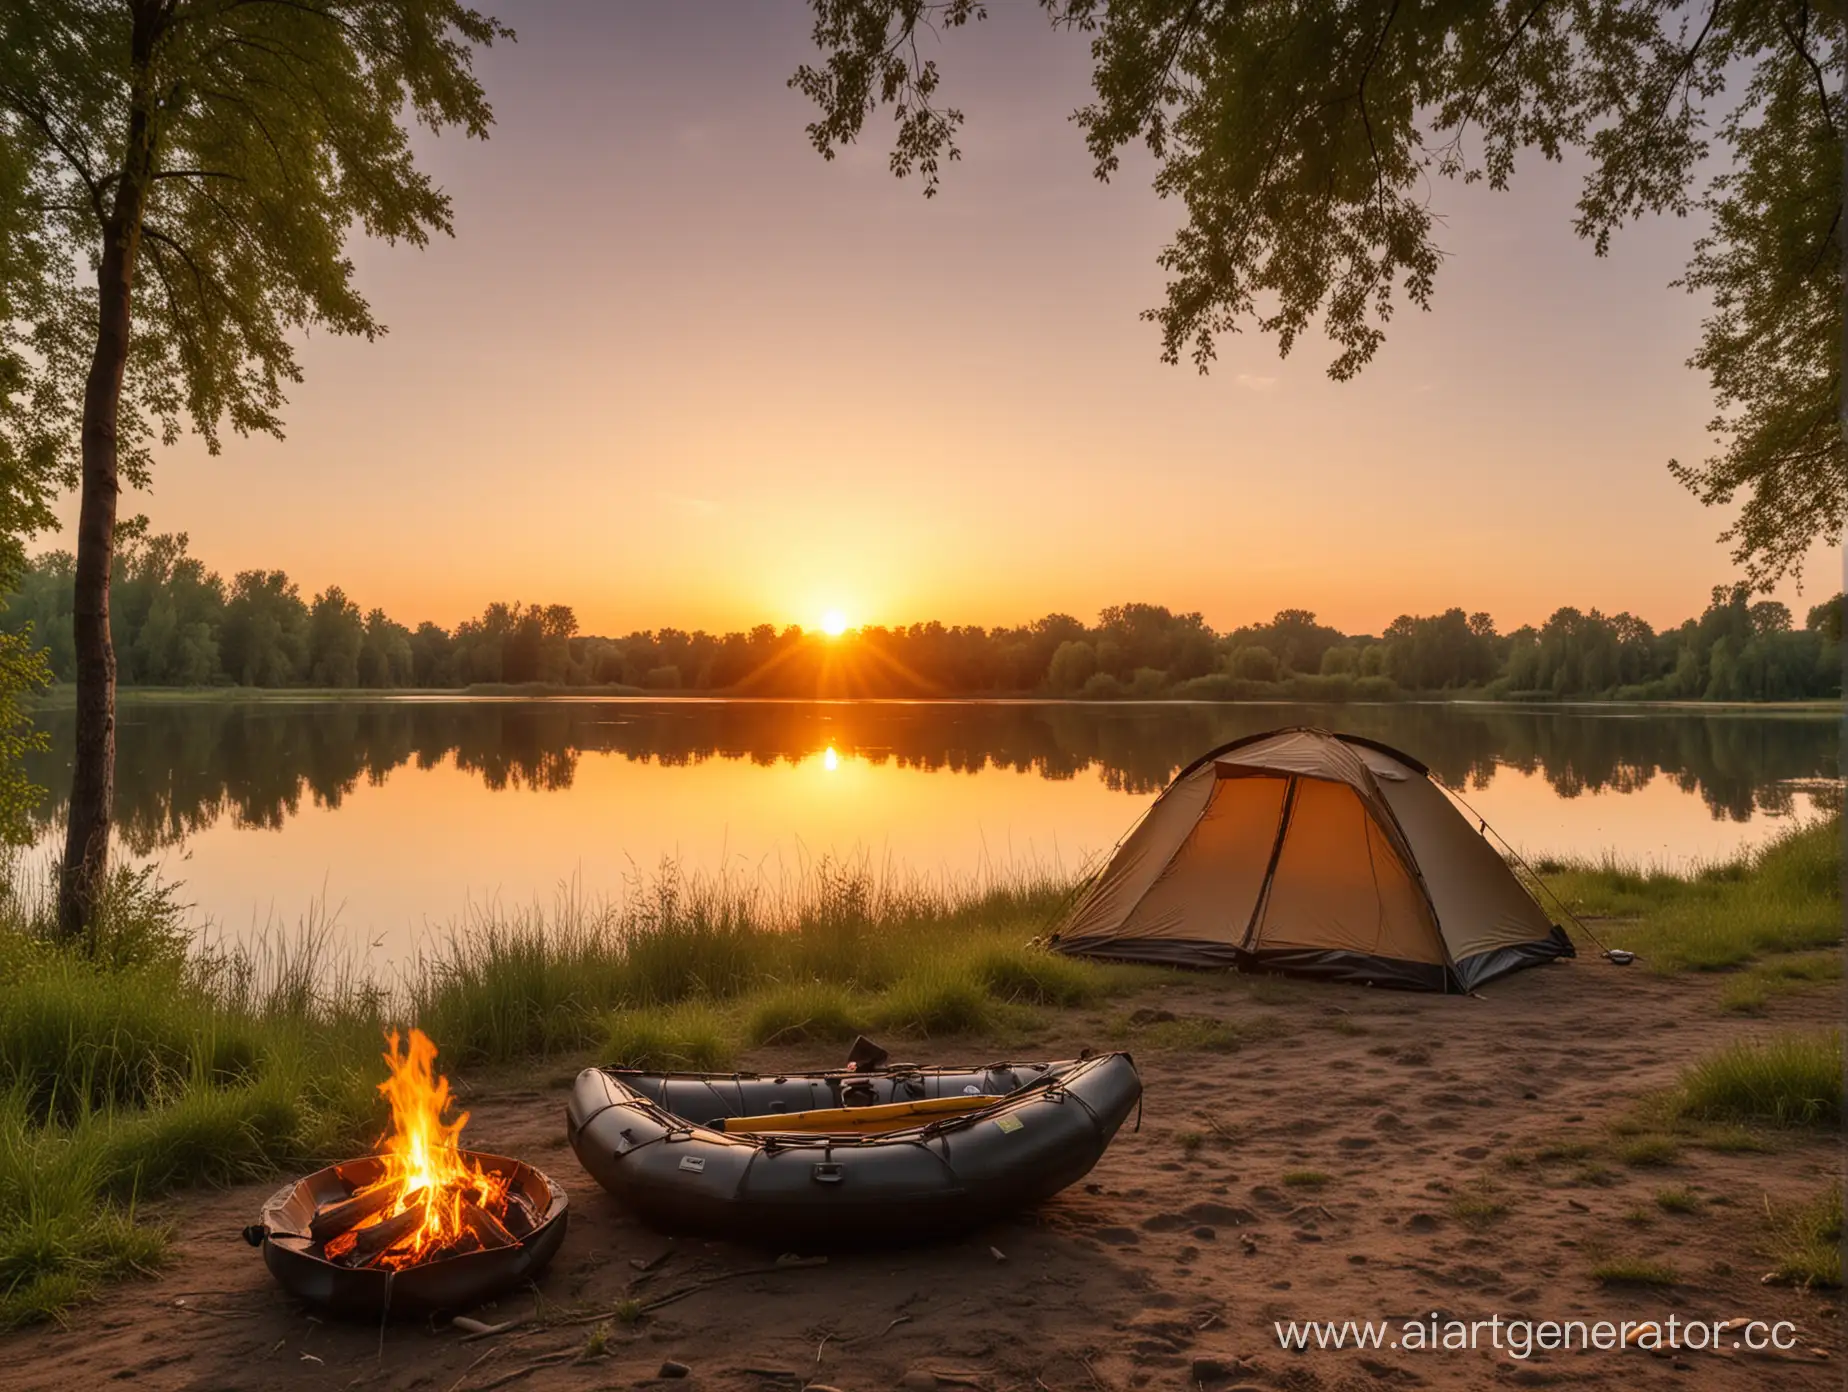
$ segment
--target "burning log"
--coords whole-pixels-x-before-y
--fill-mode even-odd
[[[323,1206],[317,1210],[311,1224],[310,1235],[315,1242],[324,1243],[355,1227],[367,1218],[391,1205],[399,1195],[398,1186],[381,1181],[345,1199]]]
[[[359,1260],[354,1264],[364,1266],[418,1231],[424,1224],[426,1213],[426,1200],[420,1197],[414,1204],[397,1214],[386,1217],[376,1224],[354,1230],[351,1252]]]
[[[515,1245],[519,1241],[508,1228],[492,1213],[465,1195],[459,1199],[461,1219],[467,1231],[477,1239],[479,1246],[490,1249]]]

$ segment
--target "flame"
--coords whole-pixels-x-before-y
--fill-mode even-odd
[[[423,1203],[424,1215],[421,1226],[392,1245],[378,1264],[393,1268],[413,1264],[457,1240],[470,1230],[464,1214],[464,1198],[497,1216],[505,1211],[508,1183],[504,1177],[485,1171],[462,1155],[457,1141],[469,1118],[461,1111],[452,1122],[443,1120],[452,1105],[448,1080],[435,1072],[436,1045],[419,1029],[410,1030],[407,1052],[400,1052],[400,1035],[391,1031],[384,1059],[390,1075],[378,1088],[391,1104],[393,1128],[380,1144],[386,1172],[374,1185],[397,1185],[398,1193],[376,1220],[382,1222]]]

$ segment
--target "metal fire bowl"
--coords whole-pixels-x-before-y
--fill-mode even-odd
[[[562,1243],[567,1227],[567,1197],[564,1189],[535,1168],[513,1158],[463,1150],[463,1157],[488,1172],[508,1177],[511,1188],[528,1198],[540,1216],[538,1224],[517,1246],[454,1256],[395,1270],[347,1269],[317,1255],[308,1231],[318,1206],[342,1199],[382,1175],[385,1161],[373,1155],[322,1169],[283,1187],[264,1204],[259,1223],[245,1230],[246,1240],[261,1246],[267,1267],[289,1293],[339,1315],[377,1319],[390,1314],[421,1314],[436,1310],[465,1310],[539,1276]]]

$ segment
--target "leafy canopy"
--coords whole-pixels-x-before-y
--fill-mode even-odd
[[[450,201],[413,162],[407,117],[435,131],[451,126],[485,138],[492,114],[471,68],[472,51],[512,32],[455,0],[36,0],[0,7],[0,421],[0,465],[11,460],[67,486],[75,481],[78,407],[97,326],[96,296],[79,269],[98,266],[106,240],[119,239],[134,258],[134,309],[118,465],[132,484],[146,482],[153,439],[172,442],[188,421],[216,452],[224,423],[241,432],[280,434],[285,385],[301,379],[290,336],[304,327],[372,337],[383,330],[356,289],[345,243],[349,230],[415,246],[451,229]]]
[[[1703,214],[1709,225],[1680,284],[1714,302],[1692,365],[1709,373],[1719,410],[1711,426],[1720,450],[1703,464],[1670,467],[1708,505],[1748,495],[1727,537],[1755,583],[1768,586],[1787,574],[1815,538],[1840,541],[1848,468],[1841,431],[1843,77],[1848,56],[1839,3],[1815,8],[1806,0],[1039,0],[1054,26],[1090,36],[1095,98],[1075,114],[1102,180],[1115,175],[1123,149],[1141,142],[1156,159],[1155,190],[1182,205],[1183,223],[1158,259],[1168,274],[1166,302],[1146,314],[1160,326],[1164,359],[1209,369],[1220,337],[1255,325],[1286,354],[1317,325],[1335,347],[1330,376],[1350,379],[1376,355],[1396,307],[1429,308],[1443,256],[1430,198],[1439,177],[1506,187],[1525,150],[1556,161],[1577,150],[1589,160],[1574,226],[1603,255],[1618,228],[1649,213]],[[920,172],[934,194],[942,160],[956,158],[961,111],[936,106],[940,75],[919,37],[985,17],[974,0],[813,0],[813,36],[825,59],[790,80],[821,108],[808,134],[825,156],[855,138],[882,105],[895,110],[894,173]]]

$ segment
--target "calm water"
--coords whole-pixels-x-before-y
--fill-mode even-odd
[[[1728,714],[1693,711],[1566,711],[1447,705],[1310,707],[1278,705],[494,700],[405,699],[345,702],[124,702],[120,727],[118,813],[122,845],[181,880],[199,915],[232,934],[298,921],[314,901],[337,911],[343,930],[377,957],[397,955],[471,904],[549,902],[562,881],[610,894],[669,857],[688,868],[788,874],[821,855],[856,856],[906,872],[966,878],[1027,863],[1073,871],[1109,849],[1178,768],[1218,742],[1283,724],[1316,724],[1376,737],[1420,757],[1524,853],[1615,854],[1675,866],[1727,854],[1839,800],[1838,718],[1828,713]],[[54,747],[35,764],[35,781],[54,790],[41,810],[47,844],[58,837],[69,761],[70,713],[45,714]]]

